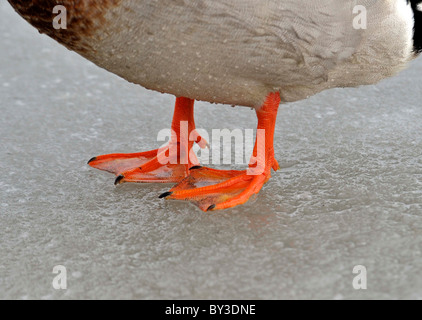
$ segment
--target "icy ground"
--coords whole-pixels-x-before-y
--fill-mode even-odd
[[[131,152],[157,148],[156,133],[170,124],[174,98],[132,85],[100,69],[46,37],[40,35],[13,11],[5,0],[0,2],[0,298],[26,299],[117,298],[239,298],[263,299],[296,298],[351,299],[364,298],[422,298],[422,58],[415,61],[407,71],[376,86],[324,92],[306,101],[281,106],[276,131],[275,148],[282,170],[274,175],[256,200],[236,209],[206,215],[189,204],[158,200],[158,195],[169,189],[169,185],[125,185],[115,188],[112,176],[89,168],[85,162],[93,156],[111,152]],[[248,109],[197,103],[196,114],[197,126],[210,130],[214,128],[254,128],[256,121],[254,113]],[[366,266],[368,274],[368,289],[358,291],[352,287],[355,265]],[[61,264],[67,268],[67,290],[54,290],[52,267]]]

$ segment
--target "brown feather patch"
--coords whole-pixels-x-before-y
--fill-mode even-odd
[[[90,39],[99,28],[103,27],[106,22],[105,15],[110,8],[118,5],[123,0],[8,0],[9,2],[20,15],[32,25],[39,30],[39,32],[47,35],[61,43],[70,49],[82,53],[86,53],[93,49]],[[67,29],[60,29],[56,30],[53,26],[53,20],[58,15],[53,13],[53,8],[58,5],[65,6],[67,13]]]

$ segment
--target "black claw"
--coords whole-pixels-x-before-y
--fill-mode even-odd
[[[89,164],[94,161],[97,160],[97,157],[94,157],[90,159],[87,164]]]
[[[200,169],[203,167],[201,166],[197,165],[199,166],[194,166],[189,169],[189,170],[193,170]]]
[[[116,185],[120,184],[121,180],[125,178],[124,177],[123,175],[119,175],[116,179],[114,183]]]
[[[217,205],[213,204],[211,205],[210,205],[206,211],[210,211],[214,209],[216,206]]]
[[[160,199],[165,198],[173,194],[173,192],[166,192],[162,194],[159,196]]]

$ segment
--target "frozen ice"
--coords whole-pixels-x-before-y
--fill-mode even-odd
[[[235,299],[302,299],[306,298],[339,299],[422,299],[422,59],[416,59],[408,70],[375,86],[331,90],[297,103],[280,106],[274,149],[282,170],[275,174],[256,199],[243,206],[206,215],[187,203],[158,200],[158,195],[169,189],[169,185],[124,185],[114,188],[112,176],[90,168],[85,163],[93,156],[106,153],[143,151],[157,148],[156,133],[170,125],[174,98],[133,85],[97,67],[38,32],[17,15],[4,0],[0,4],[0,138],[0,299],[164,298]],[[197,103],[196,121],[199,128],[255,128],[255,113],[246,108]],[[355,290],[352,285],[355,265],[366,266],[368,274],[368,290]],[[67,290],[53,289],[53,269],[58,264],[67,268]]]

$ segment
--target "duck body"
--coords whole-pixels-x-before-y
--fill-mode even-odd
[[[129,81],[160,92],[212,102],[253,107],[259,107],[270,92],[279,92],[283,102],[301,100],[326,89],[336,87],[349,87],[375,83],[402,70],[415,55],[413,38],[414,30],[413,10],[407,0],[362,1],[366,9],[367,29],[354,29],[358,13],[354,9],[357,3],[352,0],[320,0],[316,1],[284,0],[217,0],[209,1],[187,0],[169,1],[123,0],[82,0],[78,1],[38,0],[29,1],[9,0],[18,12],[41,32],[45,33],[103,68]],[[67,30],[55,30],[51,24],[53,7],[61,3],[68,10]]]

